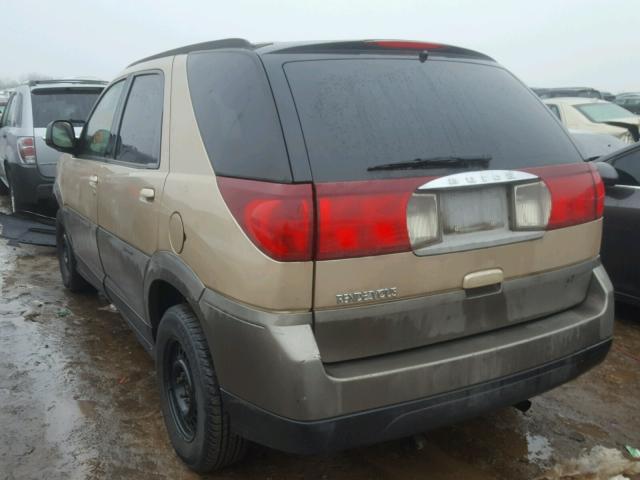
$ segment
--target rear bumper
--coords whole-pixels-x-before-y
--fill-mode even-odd
[[[54,202],[53,188],[54,178],[42,176],[36,165],[10,164],[10,170],[11,180],[15,189],[16,200],[19,205],[34,205],[40,202]]]
[[[280,450],[292,453],[305,454],[328,452],[399,438],[476,416],[485,412],[512,405],[560,385],[576,377],[601,362],[605,357],[611,345],[611,339],[591,347],[533,369],[443,394],[405,403],[320,421],[302,422],[289,419],[272,414],[223,391],[223,402],[232,419],[233,427],[238,433],[255,442]]]
[[[323,363],[312,328],[310,313],[269,313],[238,304],[209,290],[199,300],[203,323],[233,428],[244,436],[259,443],[294,452],[331,450],[388,439],[421,431],[528,398],[572,379],[603,359],[609,346],[613,328],[613,290],[603,266],[597,265],[591,272],[586,298],[576,306],[553,315],[492,331],[390,354],[334,363]]]

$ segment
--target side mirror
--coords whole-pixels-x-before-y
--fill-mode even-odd
[[[608,163],[602,162],[595,162],[595,165],[602,179],[605,186],[613,186],[617,184],[619,180],[619,176],[617,170],[613,166]]]
[[[74,128],[71,122],[63,120],[57,120],[50,122],[46,129],[45,143],[49,146],[61,152],[69,153],[74,151],[76,146],[77,140],[76,140]]]

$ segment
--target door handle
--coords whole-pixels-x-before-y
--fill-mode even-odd
[[[94,189],[97,187],[98,181],[98,176],[96,175],[90,175],[88,180],[89,182],[90,187]]]
[[[155,192],[153,188],[142,188],[140,191],[140,200],[145,201],[153,201],[155,197]]]

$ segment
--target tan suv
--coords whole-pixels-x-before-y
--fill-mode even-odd
[[[402,41],[260,44],[232,39],[180,48],[133,63],[101,95],[78,140],[71,125],[60,120],[49,125],[46,141],[65,153],[60,160],[57,179],[59,257],[63,281],[73,292],[91,287],[103,292],[117,307],[155,358],[166,427],[178,455],[194,470],[206,471],[232,463],[242,455],[247,440],[295,453],[329,451],[400,437],[520,402],[575,377],[601,361],[610,347],[613,322],[612,286],[599,261],[604,186],[595,168],[582,162],[575,145],[537,97],[492,59],[476,52],[444,45]]]

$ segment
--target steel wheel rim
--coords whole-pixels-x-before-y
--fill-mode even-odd
[[[70,269],[70,261],[71,255],[70,248],[66,232],[64,232],[62,238],[62,256],[64,265],[69,269]]]
[[[185,351],[177,340],[172,340],[167,346],[164,364],[165,388],[173,422],[184,439],[189,442],[195,438],[197,427],[197,403],[195,387],[191,367]]]

